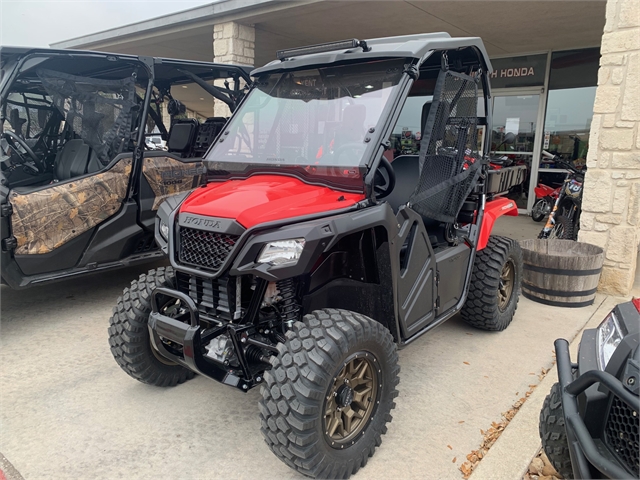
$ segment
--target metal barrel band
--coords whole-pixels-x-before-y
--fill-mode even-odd
[[[564,302],[548,300],[533,296],[523,289],[522,293],[525,298],[547,305],[552,306],[565,307],[574,308],[578,308],[588,306],[594,303],[595,298],[587,301],[579,302]]]
[[[549,289],[538,287],[527,282],[523,282],[522,287],[533,292],[542,294],[547,295],[559,297],[578,297],[591,295],[597,292],[597,287],[588,290],[578,291],[568,291]]]
[[[527,270],[535,272],[542,273],[557,275],[576,276],[586,276],[600,274],[602,269],[602,268],[587,270],[556,269],[552,268],[538,266],[525,263],[523,265],[524,270]]]

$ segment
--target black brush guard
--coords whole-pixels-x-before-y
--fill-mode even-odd
[[[251,365],[245,356],[244,345],[252,345],[278,353],[275,347],[249,337],[249,333],[254,329],[258,319],[258,310],[267,285],[267,281],[259,281],[248,310],[238,324],[218,319],[212,319],[222,325],[204,330],[200,322],[201,315],[194,301],[188,295],[176,290],[160,287],[152,291],[151,302],[152,311],[149,318],[148,324],[152,345],[162,357],[185,367],[200,375],[206,376],[226,385],[247,391],[262,381],[262,375],[265,365],[260,368]],[[231,339],[240,367],[229,366],[205,357],[202,353],[204,346],[219,335],[226,335]],[[189,323],[161,314],[159,306],[159,296],[172,298],[180,301],[182,306],[189,311]],[[181,355],[177,355],[169,351],[163,343],[163,339],[183,346]]]
[[[591,386],[598,383],[603,385],[624,402],[634,409],[638,409],[638,398],[624,388],[621,381],[609,373],[597,370],[589,370],[574,380],[568,342],[563,339],[557,339],[554,344],[556,355],[558,376],[561,389],[561,397],[565,420],[565,425],[574,476],[574,478],[593,479],[589,463],[608,478],[632,478],[631,474],[608,458],[601,452],[589,431],[584,421],[579,414],[577,397]]]

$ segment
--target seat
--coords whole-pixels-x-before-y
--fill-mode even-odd
[[[344,109],[340,128],[336,133],[336,145],[338,146],[349,143],[362,142],[365,131],[366,109],[365,105],[356,104],[352,105],[347,105]]]
[[[54,178],[58,181],[63,181],[89,173],[93,173],[101,169],[101,165],[97,157],[87,144],[84,143],[82,139],[73,139],[66,142],[63,147],[58,153],[55,160],[54,169]]]
[[[177,153],[182,156],[186,156],[190,154],[192,149],[198,132],[199,122],[195,119],[186,119],[182,120],[176,120],[171,127],[167,144],[167,148],[169,152]]]
[[[20,117],[20,113],[18,109],[11,109],[9,113],[9,122],[13,129],[16,134],[22,138],[24,138],[23,124],[27,122],[27,120]]]
[[[395,174],[395,186],[392,192],[385,199],[396,213],[400,206],[406,204],[414,191],[418,182],[419,176],[419,159],[418,155],[401,155],[394,159],[391,164]]]

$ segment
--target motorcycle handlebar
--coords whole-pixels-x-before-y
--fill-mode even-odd
[[[564,166],[570,170],[575,173],[581,174],[582,173],[586,170],[586,166],[583,170],[578,170],[575,166],[567,162],[556,155],[554,155],[544,150],[542,150],[542,155],[553,160],[555,162],[559,164]]]

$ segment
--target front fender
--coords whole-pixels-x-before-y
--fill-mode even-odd
[[[485,206],[484,213],[479,235],[477,251],[481,250],[485,248],[487,244],[496,219],[503,215],[518,216],[518,210],[515,201],[505,198],[499,198],[494,200],[487,202]]]

